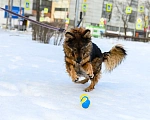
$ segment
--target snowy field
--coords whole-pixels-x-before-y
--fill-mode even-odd
[[[149,78],[150,70],[150,43],[135,42],[111,39],[105,39],[107,38],[99,39],[93,38],[93,42],[94,42],[100,47],[102,51],[109,51],[114,45],[119,44],[123,44],[127,51],[128,55],[122,64],[115,69],[112,73],[106,73],[103,65],[102,73],[102,77],[99,81],[94,90],[86,94],[90,95],[91,106],[87,109],[83,109],[80,104],[80,95],[84,93],[83,89],[87,87],[89,83],[82,85],[73,83],[69,77],[65,70],[64,57],[62,46],[54,46],[50,44],[43,44],[32,40],[31,35],[27,34],[20,33],[14,32],[8,32],[0,30],[0,120],[150,120],[150,76]]]

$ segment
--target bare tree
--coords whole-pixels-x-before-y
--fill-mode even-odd
[[[34,24],[32,24],[32,40],[36,40],[38,35],[40,38],[39,34],[39,31],[37,30],[40,30],[38,26]],[[40,19],[40,0],[36,0],[36,21],[39,21]]]
[[[145,31],[144,37],[146,37],[146,30],[148,26],[149,22],[150,15],[149,11],[150,13],[150,1],[148,0],[147,0],[140,5],[143,5],[144,7],[144,11],[138,14],[141,16],[144,23],[144,33]]]
[[[40,0],[36,0],[36,21],[39,21],[40,19]]]
[[[32,23],[32,40],[35,40],[43,43],[48,44],[51,38],[54,36],[54,45],[60,45],[63,39],[64,35],[64,33],[62,32],[51,29],[46,28],[42,26],[40,26],[36,24]],[[36,0],[36,21],[40,21],[40,12],[41,14],[40,9],[40,1],[43,1],[41,0]],[[50,22],[52,23],[46,22],[42,22],[45,24],[49,24],[47,25],[53,26],[59,28],[65,28],[65,23],[63,22],[64,23],[58,22]]]
[[[38,25],[37,24],[33,24],[33,26],[31,26],[35,29],[32,29],[36,31],[35,32],[34,36],[32,36],[32,39],[43,43],[47,44],[49,43],[51,38],[54,37],[54,43],[52,44],[57,45],[61,45],[64,35],[64,32],[58,31],[51,29],[46,28]],[[65,27],[65,23],[63,22],[52,22],[50,23],[46,22],[42,22],[45,24],[49,24],[47,25],[53,26],[55,27],[64,29]]]
[[[121,2],[117,0],[115,0],[114,3],[114,7],[118,8],[117,9],[117,13],[118,12],[123,22],[124,29],[124,33],[126,37],[126,34],[128,26],[128,22],[129,16],[131,14],[127,14],[126,11],[126,7],[129,6],[130,6],[130,1],[129,0],[125,1],[121,1]]]

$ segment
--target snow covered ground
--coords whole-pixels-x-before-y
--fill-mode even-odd
[[[65,70],[64,57],[62,46],[54,46],[50,44],[42,44],[31,40],[31,35],[27,34],[20,33],[14,32],[8,32],[0,30],[0,120],[150,120],[150,76],[149,78],[150,70],[150,43],[135,42],[111,39],[93,39],[93,41],[100,47],[103,52],[108,51],[116,44],[123,44],[127,51],[128,55],[124,62],[117,68],[111,73],[106,73],[103,65],[102,73],[102,77],[99,81],[94,90],[86,94],[90,95],[91,106],[87,109],[83,109],[80,105],[80,95],[84,93],[83,89],[87,87],[89,83],[82,85],[73,83],[69,77]]]

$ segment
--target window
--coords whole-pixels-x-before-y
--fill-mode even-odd
[[[106,3],[105,2],[109,3],[113,3],[113,0],[104,0],[103,4],[102,13],[101,17],[104,18],[108,18],[108,15],[111,13],[107,12],[106,11]]]
[[[132,11],[132,12],[129,17],[129,22],[134,23],[135,23],[136,19],[136,16],[137,12],[136,11]]]
[[[103,1],[113,2],[113,0],[105,0]]]
[[[33,3],[36,3],[36,0],[33,0]]]
[[[120,29],[120,32],[124,32],[124,28],[122,26]]]
[[[40,9],[41,11],[45,9],[43,8],[48,8],[48,12],[50,12],[50,9],[52,5],[52,1],[42,0],[41,2]]]
[[[119,27],[118,27],[107,25],[107,30],[114,31],[118,31],[119,29]]]
[[[131,0],[131,7],[133,7],[137,8],[138,6],[138,0]]]
[[[53,21],[58,22],[64,22],[64,20],[62,19],[56,19]]]
[[[134,29],[131,29],[127,28],[127,32],[133,32],[134,34]]]
[[[99,25],[95,23],[91,23],[91,25],[96,26],[97,26]]]
[[[44,0],[42,0],[41,3],[40,7],[40,11],[44,10],[44,8],[48,8],[48,12],[50,12],[50,9],[52,5],[52,1]],[[36,10],[36,0],[33,0],[33,10]]]
[[[103,4],[102,14],[102,18],[107,18],[106,5],[107,4]]]
[[[127,32],[131,32],[134,33],[134,29],[131,29],[127,28]],[[121,26],[120,32],[124,32],[124,28],[122,27]]]
[[[68,8],[55,8],[55,11],[68,11]]]
[[[102,13],[102,18],[107,18],[107,13],[108,12],[104,11]]]
[[[37,4],[33,3],[33,10],[36,10],[36,5]]]

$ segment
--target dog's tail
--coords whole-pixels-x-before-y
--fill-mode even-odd
[[[103,61],[105,65],[106,70],[110,72],[120,64],[121,64],[121,63],[125,58],[127,54],[125,49],[124,49],[122,45],[119,44],[115,46],[108,52],[104,52],[103,55]]]

